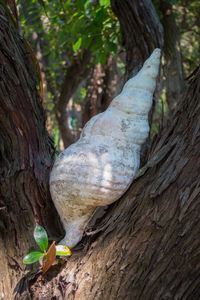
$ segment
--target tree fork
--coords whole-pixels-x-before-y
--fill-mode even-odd
[[[110,208],[101,223],[96,229],[97,236],[90,236],[91,240],[82,251],[73,254],[64,267],[57,268],[47,274],[43,281],[36,280],[32,286],[29,281],[29,295],[35,299],[44,294],[47,298],[54,297],[58,299],[161,299],[200,299],[200,242],[199,237],[200,233],[199,220],[200,205],[199,201],[200,191],[200,155],[199,151],[200,143],[199,135],[200,93],[200,69],[193,80],[170,128],[164,131],[151,158],[145,166],[140,170],[134,183],[124,196]]]
[[[42,297],[61,299],[142,299],[146,300],[157,299],[199,299],[200,295],[199,285],[200,271],[199,261],[200,245],[199,239],[200,229],[198,225],[200,205],[198,199],[200,191],[199,187],[200,181],[199,174],[200,164],[199,143],[199,119],[200,107],[199,103],[200,83],[200,71],[198,71],[187,92],[184,100],[180,105],[170,127],[163,132],[156,145],[147,163],[139,172],[133,184],[123,197],[109,208],[106,214],[92,230],[84,240],[85,246],[81,251],[74,251],[72,257],[68,259],[64,267],[60,264],[50,272],[46,276],[42,281],[38,280],[37,276],[31,281],[24,279],[24,284],[28,287],[25,291],[18,294],[18,298],[29,295],[34,299]]]
[[[74,251],[72,256],[64,266],[60,264],[49,271],[42,281],[34,274],[19,281],[24,271],[20,258],[27,252],[28,245],[31,245],[30,238],[33,225],[33,214],[27,203],[39,203],[35,211],[41,210],[39,204],[47,201],[48,189],[41,190],[41,185],[47,187],[45,177],[49,170],[48,157],[51,148],[46,134],[41,130],[44,119],[38,117],[42,111],[37,97],[33,98],[35,82],[32,78],[29,61],[25,59],[26,50],[20,59],[26,67],[19,74],[23,83],[29,78],[28,82],[32,87],[32,99],[26,85],[19,85],[26,96],[24,101],[31,99],[36,100],[29,102],[33,105],[31,117],[36,119],[32,122],[36,127],[37,122],[41,122],[39,128],[36,132],[43,139],[34,146],[34,142],[30,140],[30,151],[24,151],[16,137],[20,138],[21,126],[11,126],[5,121],[14,122],[10,115],[11,109],[5,105],[1,97],[2,108],[7,108],[1,114],[4,118],[1,123],[1,132],[4,143],[1,143],[2,167],[3,175],[7,175],[5,183],[1,188],[1,214],[1,238],[4,244],[0,247],[1,255],[1,266],[0,270],[3,281],[3,293],[8,292],[4,298],[9,299],[9,290],[15,287],[16,299],[137,299],[199,299],[200,295],[199,286],[200,271],[199,260],[200,247],[199,236],[199,188],[200,182],[199,173],[200,165],[199,142],[199,118],[200,70],[197,71],[184,100],[180,105],[170,127],[162,133],[148,162],[139,172],[134,183],[121,200],[111,206],[94,230],[83,242],[87,242],[84,248],[80,251]],[[13,64],[2,67],[12,77],[2,83],[1,92],[5,84],[9,85],[11,98],[15,93],[10,83],[18,82],[14,74],[21,65],[12,60],[13,52],[4,47],[0,53]],[[32,135],[32,126],[25,121],[26,125],[23,134],[25,145],[29,144],[29,139]],[[11,147],[17,152],[16,160],[9,156]],[[22,179],[17,177],[20,187],[16,194],[16,177],[19,173],[23,175]],[[23,207],[26,203],[27,208],[27,218],[22,217]],[[40,155],[36,154],[39,148],[45,154],[41,164]],[[33,188],[31,179],[32,173],[36,178],[36,183]],[[33,163],[25,170],[17,166]],[[37,196],[38,186],[43,199],[39,201]],[[15,112],[19,113],[19,108],[24,110],[24,106],[20,103]],[[5,37],[10,32],[7,25]],[[0,27],[5,29],[6,24],[2,23]],[[29,193],[23,193],[24,186]],[[11,40],[15,41],[16,32]],[[12,276],[12,286],[7,284],[11,281]],[[8,134],[4,136],[4,128]],[[31,74],[27,77],[26,70]],[[38,167],[43,164],[42,170]],[[16,241],[20,241],[16,247]],[[7,139],[10,134],[12,138]],[[4,13],[1,22],[5,17]],[[25,135],[27,129],[28,135]]]

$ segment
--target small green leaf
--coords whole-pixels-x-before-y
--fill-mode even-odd
[[[101,0],[99,1],[100,5],[101,6],[105,6],[106,7],[110,6],[110,0]]]
[[[31,264],[37,261],[41,258],[44,257],[45,254],[39,251],[32,251],[23,258],[23,263],[26,264]]]
[[[84,4],[84,8],[87,9],[87,7],[90,3],[91,1],[90,0],[86,0]]]
[[[56,255],[65,256],[69,256],[71,255],[71,251],[70,250],[67,246],[61,245],[56,245]]]
[[[46,251],[46,250],[48,246],[48,238],[47,234],[45,230],[42,226],[36,226],[34,232],[34,237],[37,244],[40,248],[42,251]]]
[[[74,43],[72,47],[75,53],[76,52],[78,51],[80,47],[82,42],[82,38],[80,36],[79,39]]]

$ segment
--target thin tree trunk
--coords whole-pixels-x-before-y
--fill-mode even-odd
[[[180,36],[178,30],[173,12],[171,3],[164,1],[160,1],[160,9],[163,15],[161,20],[164,30],[164,48],[165,64],[164,68],[166,80],[165,79],[166,91],[166,98],[170,112],[173,112],[180,99],[183,94],[184,86],[184,81],[182,61],[180,47]]]
[[[63,81],[61,92],[56,104],[55,109],[56,116],[61,134],[64,144],[65,148],[66,148],[72,143],[75,141],[75,137],[71,133],[67,123],[67,110],[66,112],[68,102],[73,95],[77,89],[79,85],[83,80],[83,79],[87,77],[89,73],[90,67],[88,67],[90,60],[91,56],[90,51],[86,50],[83,54],[83,58],[79,60],[79,57],[75,58],[71,66],[68,68],[67,73]]]
[[[33,64],[32,66],[29,51],[23,40],[17,33],[11,21],[9,22],[2,6],[0,4],[0,34],[1,38],[0,47],[0,144],[0,182],[1,180],[0,190],[0,299],[10,299],[13,291],[20,278],[24,275],[25,267],[22,262],[23,256],[28,253],[33,244],[33,229],[36,223],[39,223],[46,228],[51,236],[58,235],[60,226],[59,219],[50,198],[48,183],[49,174],[52,164],[54,152],[53,143],[49,137],[45,129],[45,117],[40,98],[36,89],[36,83]]]
[[[82,125],[84,126],[88,121],[91,118],[97,114],[101,112],[100,107],[101,100],[103,88],[103,78],[105,75],[103,67],[99,64],[96,64],[98,65],[93,66],[92,70],[91,70],[89,78],[88,78],[86,87],[87,93],[86,97],[84,101],[84,106],[82,116]]]
[[[123,85],[123,76],[117,64],[117,58],[110,55],[108,55],[107,61],[104,68],[105,74],[104,81],[102,98],[101,103],[101,107],[102,107],[101,111],[105,111],[108,107],[110,103],[115,96],[120,93]]]
[[[122,82],[122,75],[117,65],[117,59],[108,54],[106,65],[102,66],[99,64],[95,65],[91,71],[91,75],[88,77],[87,86],[86,84],[87,93],[86,98],[84,102],[84,106],[82,116],[82,121],[83,127],[87,123],[89,119],[97,114],[102,112],[106,110],[112,100],[121,90],[122,85],[120,85],[120,81]]]

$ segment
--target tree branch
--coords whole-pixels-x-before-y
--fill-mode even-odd
[[[67,105],[70,99],[74,93],[77,89],[79,85],[82,81],[84,79],[88,76],[91,66],[90,59],[91,61],[91,55],[90,51],[86,50],[85,49],[82,59],[78,59],[80,58],[75,56],[71,66],[68,69],[64,79],[63,82],[61,90],[60,96],[56,104],[55,109],[56,116],[59,126],[64,144],[65,148],[69,146],[70,144],[74,142],[74,138],[70,131],[70,130],[67,124],[67,113],[66,111]]]

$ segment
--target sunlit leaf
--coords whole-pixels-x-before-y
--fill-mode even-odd
[[[43,257],[44,257],[45,254],[39,251],[32,251],[23,258],[23,263],[26,264],[31,264],[37,261]]]
[[[86,9],[89,4],[90,4],[91,0],[86,0],[84,4],[84,8]]]
[[[56,245],[56,255],[65,256],[69,256],[71,255],[71,251],[67,246],[61,245]]]
[[[99,2],[101,6],[105,6],[106,7],[110,6],[110,0],[100,0]]]
[[[40,248],[42,251],[46,251],[46,250],[48,246],[48,238],[47,234],[45,230],[42,226],[36,226],[34,232],[34,237],[37,244]]]
[[[82,42],[82,38],[80,36],[79,39],[74,43],[72,47],[73,47],[74,52],[77,52],[78,51],[80,47]]]

